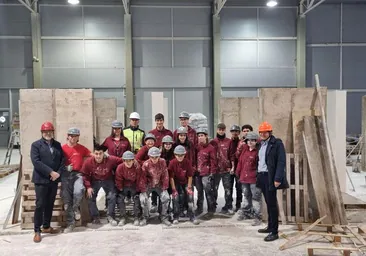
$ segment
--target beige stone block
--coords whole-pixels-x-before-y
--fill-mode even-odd
[[[96,138],[99,143],[102,143],[105,139],[105,138],[109,136],[111,132],[111,123],[115,120],[117,119],[117,102],[115,98],[96,98],[98,99],[94,99],[94,114],[96,119],[95,122],[96,122],[95,129]]]
[[[249,124],[253,126],[254,131],[258,132],[258,128],[260,123],[259,112],[259,98],[257,97],[248,97],[244,98],[240,98],[240,103],[239,122],[238,124],[240,127],[245,124]]]
[[[219,105],[219,113],[232,111],[237,112],[240,110],[240,99],[238,98],[220,98]]]
[[[221,122],[225,123],[227,127],[226,136],[230,138],[231,137],[230,132],[230,127],[234,124],[238,124],[239,122],[239,113],[237,112],[223,112],[221,118],[222,116]],[[215,128],[215,135],[216,133],[216,126]]]

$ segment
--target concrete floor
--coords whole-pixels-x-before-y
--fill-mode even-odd
[[[80,255],[84,254],[93,255],[159,255],[244,255],[306,255],[306,248],[308,244],[302,244],[284,251],[279,251],[279,246],[287,241],[283,238],[267,244],[263,239],[265,235],[257,233],[258,227],[251,227],[250,221],[236,222],[236,215],[231,218],[225,218],[218,213],[213,220],[201,222],[199,226],[194,227],[188,223],[181,223],[176,227],[165,227],[160,224],[151,224],[145,227],[136,228],[132,224],[128,224],[122,228],[112,227],[108,224],[104,224],[101,228],[95,229],[90,227],[76,228],[75,233],[44,236],[42,243],[36,244],[32,242],[32,230],[21,231],[19,224],[4,230],[1,229],[14,196],[18,172],[0,179],[0,186],[1,190],[0,199],[0,255]],[[351,186],[349,180],[347,192],[366,201],[366,190],[365,173],[358,174],[350,172],[351,176],[356,188],[356,192],[351,191]],[[294,225],[281,225],[280,233],[290,236],[296,234]],[[318,237],[310,237],[314,241],[313,245],[331,246],[331,244],[323,239],[319,241]],[[351,214],[352,216],[366,222],[366,216],[365,211]],[[331,251],[320,251],[320,255],[340,255]],[[222,196],[219,200],[218,212],[223,205],[224,201]],[[7,151],[0,149],[0,162]],[[12,163],[20,160],[15,151]],[[103,206],[103,193],[99,193],[100,205]],[[223,196],[223,189],[221,185],[219,194]]]

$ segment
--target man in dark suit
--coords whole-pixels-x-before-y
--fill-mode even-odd
[[[55,198],[57,193],[58,183],[60,181],[60,177],[65,168],[64,163],[64,156],[62,150],[61,144],[57,141],[53,139],[54,135],[54,128],[53,124],[49,122],[42,123],[41,130],[42,138],[32,143],[30,155],[34,168],[33,170],[32,181],[35,185],[36,201],[36,206],[34,216],[34,229],[35,233],[33,241],[37,243],[41,242],[41,225],[43,233],[52,233],[53,229],[50,225]]]
[[[260,233],[268,233],[268,235],[263,239],[268,242],[278,239],[278,216],[277,189],[286,189],[290,187],[286,179],[285,166],[286,168],[286,154],[283,142],[279,139],[274,137],[272,134],[272,126],[267,122],[263,122],[259,127],[259,132],[261,139],[261,145],[258,154],[259,162],[258,160],[257,179],[257,186],[261,189],[264,196],[267,207],[268,217],[268,225],[266,228],[257,230]]]

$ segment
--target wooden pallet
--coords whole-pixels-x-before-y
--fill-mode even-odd
[[[17,171],[19,171],[20,165],[18,164],[16,165],[1,165],[0,168],[0,178],[3,178]]]

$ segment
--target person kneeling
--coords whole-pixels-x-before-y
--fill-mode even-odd
[[[160,150],[155,147],[151,147],[148,152],[149,160],[145,161],[142,167],[141,177],[140,182],[140,186],[141,190],[140,199],[143,212],[143,218],[140,223],[141,226],[146,225],[147,220],[149,216],[148,203],[148,195],[154,192],[157,193],[160,198],[161,204],[160,218],[163,224],[170,226],[171,224],[168,218],[167,212],[169,201],[169,195],[167,191],[169,184],[169,177],[167,168],[166,163],[164,159],[160,158]]]
[[[105,192],[108,202],[108,215],[107,219],[109,223],[113,226],[117,226],[117,221],[114,219],[115,215],[116,195],[115,186],[113,176],[113,170],[117,168],[117,166],[123,162],[121,158],[113,156],[107,156],[103,153],[108,149],[104,146],[99,145],[95,145],[94,152],[94,156],[89,158],[85,161],[81,171],[83,174],[84,185],[87,189],[88,203],[89,210],[93,225],[94,224],[100,224],[99,213],[96,203],[96,199],[99,191],[102,187]]]
[[[139,226],[140,201],[139,196],[139,180],[141,173],[141,169],[139,163],[135,159],[134,154],[130,151],[125,151],[122,157],[124,163],[119,165],[116,171],[115,178],[116,186],[118,190],[117,201],[121,216],[121,219],[118,226],[122,226],[126,224],[127,220],[125,200],[126,197],[132,197],[134,204],[134,225]]]
[[[192,181],[193,171],[191,162],[185,158],[186,151],[183,146],[179,145],[174,150],[175,159],[171,160],[168,168],[172,190],[173,203],[174,213],[174,217],[173,224],[178,224],[179,220],[179,216],[181,212],[180,206],[185,202],[185,198],[187,198],[188,204],[188,210],[187,212],[191,222],[196,225],[199,224],[194,215],[193,210],[193,194]]]

